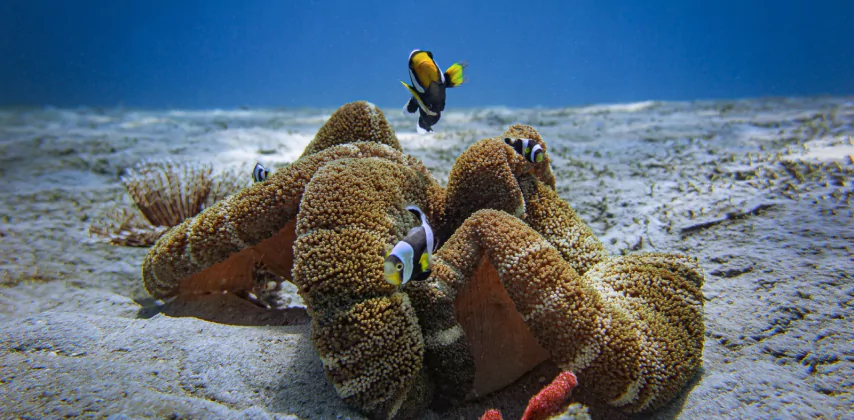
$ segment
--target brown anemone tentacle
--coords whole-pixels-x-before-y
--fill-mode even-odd
[[[152,296],[159,299],[185,293],[200,293],[251,288],[251,268],[255,262],[262,261],[271,268],[281,267],[279,274],[289,279],[293,255],[291,244],[295,238],[293,221],[297,214],[305,187],[318,169],[335,160],[374,156],[413,166],[422,177],[429,178],[428,170],[413,158],[387,146],[370,142],[359,142],[329,148],[301,159],[272,173],[267,181],[254,184],[215,204],[198,215],[185,221],[166,232],[148,253],[142,267],[142,277],[146,288]],[[440,186],[429,189],[440,201],[444,199]],[[218,264],[214,272],[202,273]],[[427,211],[441,205],[431,204]]]
[[[386,145],[398,151],[402,151],[400,144],[382,111],[372,103],[364,101],[355,101],[339,107],[319,130],[312,141],[306,146],[301,157],[308,156],[338,145],[362,141],[368,141]]]
[[[547,147],[540,134],[532,127],[520,123],[511,126],[500,136],[481,140],[470,146],[458,157],[449,174],[447,190],[446,224],[439,229],[440,237],[444,239],[450,236],[463,221],[477,210],[490,208],[503,211],[523,218],[526,210],[526,204],[518,183],[519,177],[532,176],[554,191],[555,185],[555,178],[551,168],[551,160],[547,152],[542,162],[532,163],[506,143],[505,139],[527,139],[538,144],[546,151]]]
[[[511,137],[511,140],[518,138],[522,138],[532,140],[539,144],[545,152],[547,152],[548,148],[545,141],[536,129],[528,125],[522,124],[513,124],[501,135],[500,140]],[[545,153],[545,159],[541,162],[528,165],[527,171],[554,191],[556,183],[556,179],[551,168],[551,159],[549,154]]]
[[[556,191],[532,176],[527,175],[519,178],[519,183],[526,205],[525,222],[540,234],[560,252],[564,260],[568,262],[578,273],[582,275],[599,262],[606,260],[609,256],[603,244],[597,239],[592,231],[569,205],[566,201],[559,197]]]
[[[703,272],[696,258],[676,254],[654,253],[642,253],[612,258],[594,266],[584,276],[607,302],[630,316],[633,324],[643,331],[644,344],[641,350],[640,380],[617,398],[608,400],[601,399],[594,388],[580,388],[579,396],[589,401],[600,401],[629,412],[650,411],[657,409],[670,401],[701,366],[704,343],[703,300],[701,289],[704,282]],[[596,381],[598,377],[595,369],[588,369],[578,380]]]
[[[404,290],[413,303],[424,340],[425,348],[424,364],[434,384],[435,391],[431,408],[442,411],[460,403],[473,390],[475,375],[475,363],[471,344],[458,320],[455,311],[455,301],[458,291],[449,285],[465,283],[465,279],[473,276],[477,266],[470,265],[457,268],[441,262],[442,251],[438,253],[432,274],[426,281],[409,281]],[[448,248],[449,252],[457,252],[462,261],[480,248],[475,245],[468,248],[461,248],[457,245]]]
[[[525,200],[519,187],[517,178],[528,173],[554,188],[554,177],[551,171],[548,157],[542,162],[535,164],[528,161],[502,140],[505,136],[522,135],[533,137],[545,146],[538,134],[531,127],[518,125],[512,127],[501,136],[478,141],[467,149],[460,155],[449,173],[447,192],[447,222],[441,231],[442,237],[449,237],[463,221],[477,210],[486,208],[500,210],[522,217],[526,210]]]
[[[447,237],[474,212],[480,209],[487,208],[502,210],[514,215],[521,216],[525,211],[524,199],[518,187],[514,172],[521,172],[520,166],[527,165],[513,150],[498,139],[486,139],[477,142],[468,148],[460,155],[449,173],[446,204],[447,224],[442,235]]]
[[[423,368],[424,342],[411,298],[383,279],[383,261],[387,247],[403,238],[407,231],[421,223],[401,205],[409,202],[425,209],[434,208],[429,191],[435,180],[424,176],[421,166],[412,166],[390,159],[372,158],[342,159],[327,164],[316,173],[306,188],[297,218],[293,283],[297,285],[311,317],[311,338],[324,366],[327,377],[344,400],[374,418],[406,417],[416,414],[426,406],[431,394],[429,381]],[[429,220],[437,215],[426,213]]]
[[[659,254],[618,258],[604,261],[595,266],[584,276],[579,275],[554,246],[521,220],[502,211],[482,210],[472,215],[451,237],[438,254],[436,277],[450,272],[462,274],[441,279],[458,294],[469,287],[467,274],[484,259],[497,271],[501,284],[527,327],[560,367],[578,374],[580,394],[586,403],[608,404],[630,412],[648,410],[670,400],[699,366],[702,352],[702,301],[699,297],[702,275],[695,261],[687,257]],[[472,334],[463,326],[467,336]]]

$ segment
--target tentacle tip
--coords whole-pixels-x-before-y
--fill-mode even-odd
[[[503,420],[503,419],[500,413],[501,412],[496,409],[488,409],[480,418],[480,420]]]

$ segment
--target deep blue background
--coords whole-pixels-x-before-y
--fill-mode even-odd
[[[0,0],[0,105],[170,107],[305,106],[336,107],[351,100],[366,99],[383,106],[401,107],[409,95],[397,80],[408,80],[406,60],[412,48],[431,49],[439,65],[447,68],[453,61],[468,60],[469,83],[449,93],[448,108],[490,105],[521,107],[640,101],[854,93],[854,0],[755,0],[495,1],[485,2],[440,1],[134,0]]]

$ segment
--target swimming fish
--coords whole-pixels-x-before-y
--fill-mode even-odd
[[[253,170],[252,175],[254,182],[263,182],[268,178],[269,172],[266,168],[257,162]]]
[[[400,81],[408,90],[412,97],[404,108],[405,113],[414,114],[417,110],[420,114],[416,129],[419,133],[423,134],[433,131],[431,127],[438,122],[445,107],[446,89],[456,87],[465,82],[462,70],[468,65],[464,63],[454,63],[443,73],[434,60],[431,52],[418,49],[411,51],[408,62],[411,85]]]
[[[424,280],[428,278],[432,270],[432,254],[437,248],[433,232],[423,212],[417,206],[407,206],[406,209],[416,215],[421,220],[421,225],[411,229],[403,239],[396,244],[386,255],[384,263],[384,277],[387,282],[400,287],[411,280]]]
[[[544,157],[544,151],[542,147],[531,139],[518,139],[504,138],[505,143],[509,145],[515,149],[515,151],[524,157],[529,161],[533,163],[538,163],[543,161]]]

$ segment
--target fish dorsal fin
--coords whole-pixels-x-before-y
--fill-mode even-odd
[[[405,207],[406,210],[414,214],[419,220],[422,225],[427,224],[428,224],[426,217],[419,207],[418,207],[414,205],[409,205]]]

